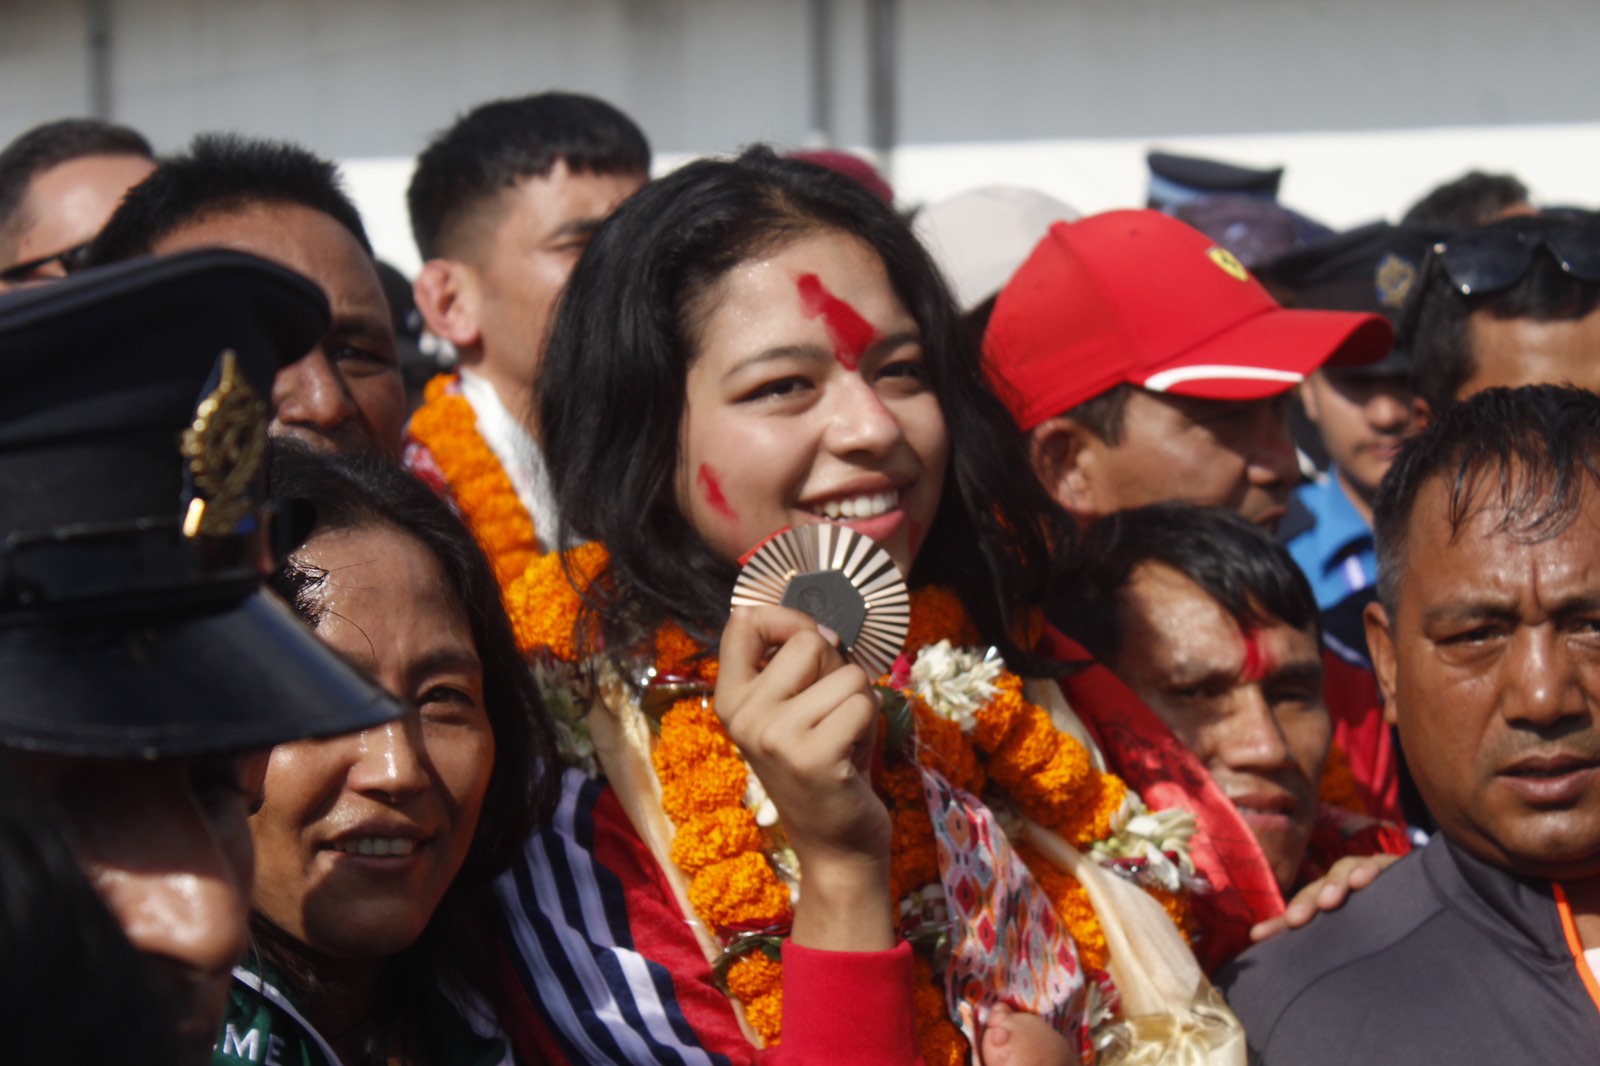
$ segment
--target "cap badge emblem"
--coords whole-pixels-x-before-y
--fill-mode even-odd
[[[183,431],[181,446],[196,493],[182,522],[185,537],[228,535],[255,505],[251,489],[264,459],[266,446],[266,407],[245,378],[239,373],[236,354],[232,350],[222,353],[219,383],[197,408],[193,423]]]
[[[1375,273],[1376,295],[1380,306],[1398,311],[1403,307],[1417,276],[1417,268],[1412,262],[1390,251],[1378,261]]]
[[[1248,271],[1232,252],[1219,246],[1214,246],[1207,251],[1208,258],[1217,266],[1234,279],[1243,282],[1251,279]]]

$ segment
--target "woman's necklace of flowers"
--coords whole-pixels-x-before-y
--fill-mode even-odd
[[[453,388],[454,375],[438,375],[425,386],[424,403],[414,412],[408,427],[409,434],[432,453],[458,507],[491,562],[502,589],[522,575],[540,551],[535,525],[498,458],[477,429],[477,416],[469,401]]]
[[[981,670],[971,668],[981,657],[955,649],[979,644],[979,636],[953,592],[936,588],[914,591],[907,648],[918,649],[917,664],[885,680],[904,696],[913,758],[885,759],[874,781],[892,816],[891,893],[901,904],[902,932],[923,948],[942,914],[938,850],[917,764],[928,767],[970,794],[1001,793],[1021,813],[1109,865],[1141,863],[1157,837],[1178,854],[1186,849],[1184,830],[1149,813],[1118,777],[1098,771],[1083,744],[1055,728],[1047,711],[1024,698],[1022,679],[991,658]],[[689,877],[689,904],[726,947],[717,971],[767,1045],[777,1043],[781,1022],[781,943],[789,927],[799,883],[797,864],[784,843],[775,812],[718,719],[704,688],[715,682],[715,660],[677,626],[668,624],[656,635],[655,678],[700,681],[702,693],[676,700],[661,717],[653,758],[664,809],[676,828],[670,859]],[[574,632],[579,604],[554,553],[537,561],[506,594],[523,651],[576,665],[578,643]],[[1082,885],[1024,842],[1017,850],[1071,933],[1084,966],[1103,971],[1108,957],[1105,935]],[[919,951],[916,1014],[922,1055],[931,1066],[966,1063],[970,1048],[948,1012],[928,951]],[[565,554],[573,579],[585,585],[603,572],[607,561],[602,547],[588,544]],[[1185,895],[1176,883],[1170,890],[1145,882],[1145,886],[1183,928]],[[1135,837],[1125,832],[1132,821],[1157,822]],[[891,727],[881,723],[880,751]]]

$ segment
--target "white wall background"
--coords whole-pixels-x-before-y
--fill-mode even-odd
[[[898,0],[898,149],[889,163],[903,200],[912,202],[991,180],[1037,184],[1087,211],[1139,201],[1143,192],[1142,151],[1154,144],[1263,164],[1288,164],[1283,200],[1337,226],[1395,214],[1424,190],[1470,166],[1516,170],[1547,202],[1600,203],[1600,102],[1593,62],[1600,40],[1599,0],[974,0]],[[176,149],[197,131],[222,128],[290,138],[346,161],[381,251],[406,267],[414,261],[399,199],[412,157],[428,136],[476,101],[556,87],[596,93],[620,105],[643,125],[665,162],[762,139],[801,145],[812,135],[808,0],[0,0],[0,143],[41,120],[90,110],[92,10],[105,11],[109,116],[139,127],[162,149]],[[867,0],[830,0],[832,60],[830,126],[838,142],[859,145],[869,140]]]

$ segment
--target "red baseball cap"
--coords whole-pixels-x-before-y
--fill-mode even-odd
[[[1195,229],[1155,210],[1124,210],[1055,224],[999,295],[983,342],[989,374],[1024,431],[1126,382],[1154,392],[1224,400],[1258,399],[1283,393],[1322,365],[1360,366],[1383,358],[1394,342],[1392,327],[1380,314],[1284,309],[1232,254]]]

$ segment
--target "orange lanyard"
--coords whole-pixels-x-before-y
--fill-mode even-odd
[[[1569,949],[1572,954],[1580,977],[1593,1003],[1600,1009],[1600,985],[1587,962],[1582,944],[1578,936],[1570,905],[1563,889],[1559,883],[1551,882],[1564,935]]]

